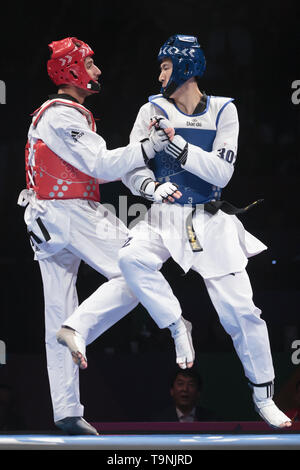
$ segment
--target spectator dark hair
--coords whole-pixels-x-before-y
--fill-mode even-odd
[[[203,383],[202,379],[197,370],[193,367],[191,368],[181,369],[179,368],[174,371],[171,378],[170,384],[171,388],[179,374],[185,377],[189,377],[193,378],[196,382],[199,390],[201,390]]]

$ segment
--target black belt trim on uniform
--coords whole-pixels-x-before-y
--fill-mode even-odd
[[[230,215],[241,214],[247,212],[247,211],[263,201],[263,199],[260,199],[256,201],[243,208],[238,208],[226,201],[211,201],[204,204],[204,210],[208,212],[213,215],[217,213],[220,210]],[[193,225],[193,217],[197,208],[195,206],[192,211],[187,218],[186,223],[186,229],[188,238],[191,248],[193,252],[199,252],[204,251],[196,235]]]
[[[193,217],[195,213],[196,209],[197,208],[193,208],[193,209],[186,219],[186,229],[188,238],[191,248],[193,252],[199,252],[203,251],[203,249],[197,238],[193,225]]]
[[[230,215],[240,214],[243,213],[247,212],[247,211],[263,201],[263,199],[260,199],[256,201],[243,208],[238,208],[226,201],[211,201],[207,203],[204,204],[204,208],[205,210],[213,215],[219,211],[217,210],[221,210],[226,213]]]

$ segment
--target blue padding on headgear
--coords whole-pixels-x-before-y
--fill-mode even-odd
[[[165,58],[171,58],[173,65],[173,69],[172,74],[166,87],[162,88],[161,91],[165,97],[169,96],[179,87],[192,77],[201,77],[205,71],[206,65],[204,54],[195,36],[190,36],[177,34],[170,37],[161,48],[158,55],[158,60],[161,61]]]

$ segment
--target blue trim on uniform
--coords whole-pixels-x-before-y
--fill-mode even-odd
[[[159,94],[160,95],[152,95],[148,97],[148,101],[150,102],[160,109],[165,115],[168,120],[169,118],[169,117],[167,113],[159,104],[155,103],[155,98],[162,98],[163,96]]]
[[[200,113],[196,114],[192,114],[190,115],[185,113],[178,108],[175,102],[172,103],[177,110],[177,111],[186,116],[191,117],[200,116],[206,113],[208,110],[210,103],[210,98],[211,98],[208,94],[207,99],[207,101],[205,110]],[[148,101],[155,105],[156,106],[163,111],[167,118],[169,119],[167,112],[165,111],[163,107],[156,103],[155,102],[155,98],[163,98],[163,95],[161,94],[157,94],[159,95],[152,95],[148,97]]]
[[[235,98],[232,98],[222,106],[218,113],[216,120],[216,127],[218,126],[218,122],[219,122],[220,115],[225,107],[230,103],[235,100],[233,99]]]

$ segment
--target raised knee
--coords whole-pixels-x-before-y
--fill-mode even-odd
[[[133,265],[138,261],[136,253],[128,246],[125,246],[119,250],[118,259],[118,263],[121,270],[122,271],[123,271],[127,268]]]
[[[153,270],[155,271],[161,268],[161,264],[157,263],[156,258],[148,253],[141,250],[137,250],[130,246],[125,247],[120,249],[118,259],[119,266],[123,274],[130,272],[133,270],[137,271],[138,270]]]

